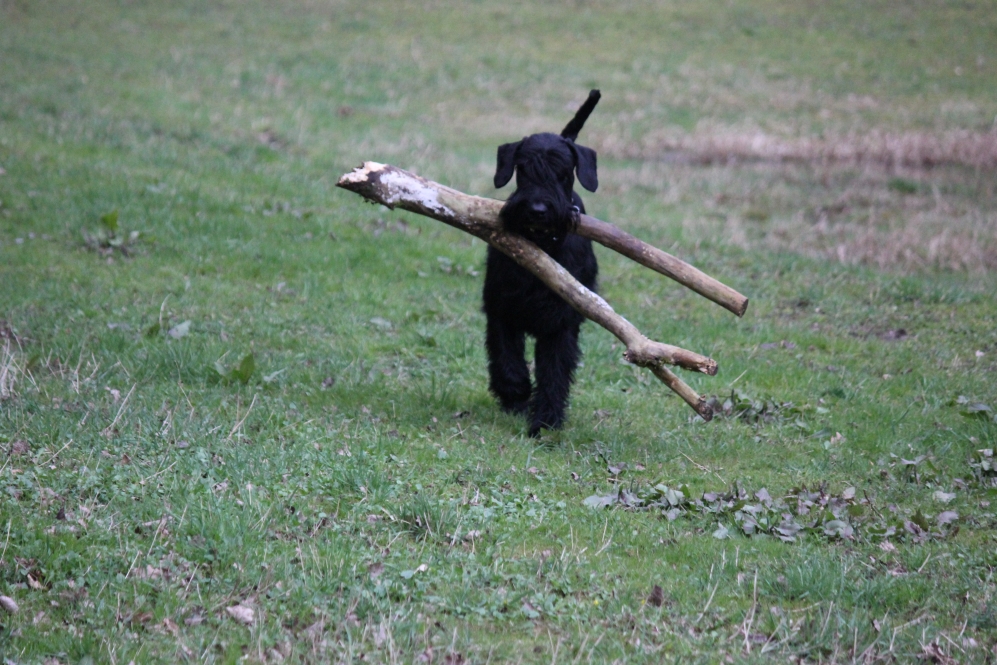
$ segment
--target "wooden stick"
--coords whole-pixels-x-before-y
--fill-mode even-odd
[[[739,317],[744,316],[750,300],[735,290],[678,258],[638,239],[613,225],[582,213],[575,233],[588,238],[676,281],[706,298],[727,309]],[[498,213],[504,202],[472,196],[478,208],[474,213],[476,224],[499,228]],[[429,181],[422,181],[448,195],[463,197],[471,196]],[[386,167],[413,177],[418,177],[395,167]],[[412,210],[432,217],[426,210]],[[457,227],[474,234],[474,232],[461,226]],[[367,162],[361,169],[375,162]]]
[[[399,168],[374,162],[366,163],[341,177],[336,185],[359,194],[368,200],[393,208],[397,207],[433,218],[480,238],[507,255],[535,275],[579,312],[611,332],[626,345],[625,360],[637,365],[650,368],[655,375],[680,396],[705,420],[709,421],[713,414],[706,400],[661,364],[665,363],[712,375],[717,373],[717,365],[714,360],[684,349],[650,340],[628,321],[616,313],[605,300],[585,287],[566,270],[530,241],[504,230],[499,219],[502,202],[466,194],[420,177]]]
[[[748,306],[748,299],[740,293],[674,256],[640,240],[613,225],[590,216],[582,214],[580,218],[577,234],[595,241],[625,256],[674,280],[727,309],[739,317],[743,316]]]

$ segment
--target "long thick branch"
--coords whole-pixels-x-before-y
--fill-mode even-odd
[[[502,202],[469,195],[430,181],[398,168],[373,162],[366,163],[341,177],[337,185],[390,208],[397,207],[431,217],[482,239],[509,256],[535,275],[583,315],[607,329],[626,345],[625,358],[631,363],[649,368],[706,420],[711,420],[712,411],[703,398],[661,364],[665,363],[712,375],[716,374],[717,366],[714,360],[684,349],[650,340],[628,321],[616,313],[605,300],[582,285],[566,270],[535,245],[522,237],[504,231],[499,220]]]

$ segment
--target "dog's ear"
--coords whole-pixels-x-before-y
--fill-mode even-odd
[[[515,155],[522,141],[504,144],[498,147],[497,158],[497,166],[494,178],[494,187],[499,188],[505,186],[511,179],[513,175],[515,166]]]
[[[587,190],[594,193],[598,187],[597,166],[596,152],[589,148],[570,142],[569,144],[575,156],[577,177],[581,185]]]

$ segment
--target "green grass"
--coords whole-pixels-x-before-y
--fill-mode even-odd
[[[993,480],[974,464],[976,450],[997,447],[997,422],[968,412],[974,403],[997,409],[997,324],[994,172],[962,165],[915,169],[869,164],[672,159],[658,139],[760,130],[783,138],[962,132],[991,137],[997,109],[997,19],[987,3],[541,3],[189,3],[2,1],[0,11],[0,347],[8,397],[0,403],[0,588],[21,610],[0,616],[0,656],[10,662],[340,661],[419,662],[906,662],[923,655],[982,663],[997,639]],[[708,354],[721,364],[718,377],[682,376],[701,393],[769,401],[765,418],[699,421],[652,376],[622,362],[618,342],[588,323],[567,429],[538,441],[525,438],[525,421],[502,414],[487,391],[480,295],[484,245],[432,220],[370,206],[333,186],[339,175],[366,159],[389,162],[469,192],[490,196],[495,146],[533,131],[559,129],[593,86],[604,95],[580,140],[600,150],[600,191],[586,196],[589,211],[691,261],[752,298],[744,320],[600,248],[602,295],[650,337]],[[836,537],[828,517],[791,543],[741,530],[764,488],[778,500],[804,488],[831,495],[855,534]],[[649,499],[660,482],[698,500],[704,492],[744,492],[745,505],[589,509],[584,499],[627,491]],[[255,610],[246,627],[225,610],[240,603]],[[231,371],[250,353],[255,364],[249,377]],[[646,602],[655,584],[662,587],[661,606]],[[937,516],[951,509],[959,519],[936,527]],[[934,536],[904,525],[924,518]],[[114,236],[100,219],[117,210]]]

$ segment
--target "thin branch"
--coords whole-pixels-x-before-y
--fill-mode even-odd
[[[582,214],[577,231],[578,235],[591,239],[629,258],[678,282],[741,317],[746,311],[749,300],[737,291],[713,278],[691,265],[674,256],[640,240],[613,225],[590,216]]]

